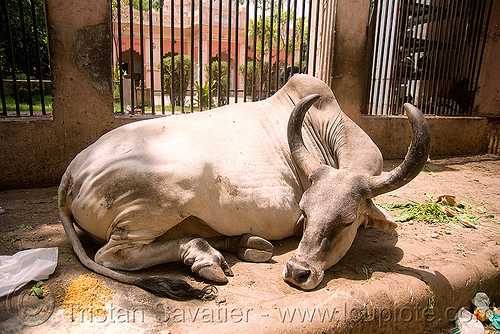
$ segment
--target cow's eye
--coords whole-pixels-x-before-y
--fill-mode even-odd
[[[347,227],[352,225],[354,222],[355,221],[350,221],[352,222],[349,222],[345,224],[342,225],[346,227]]]

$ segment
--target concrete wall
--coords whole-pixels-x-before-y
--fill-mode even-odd
[[[110,1],[106,0],[95,1],[91,0],[74,1],[60,0],[46,0],[46,15],[49,34],[49,43],[51,67],[53,78],[53,120],[42,120],[38,122],[23,120],[0,119],[0,189],[6,188],[54,185],[58,183],[66,167],[76,154],[110,129],[123,124],[121,120],[115,119],[112,112],[111,72]]]
[[[129,121],[115,118],[112,113],[111,68],[111,39],[110,0],[46,0],[46,6],[51,66],[53,78],[53,120],[38,120],[0,119],[0,189],[53,185],[58,183],[66,167],[76,154],[106,132]],[[366,30],[370,0],[339,0],[337,9],[335,50],[333,56],[334,74],[330,84],[336,94],[340,104],[346,113],[363,127],[379,146],[386,158],[404,157],[409,141],[409,125],[404,117],[362,117],[368,79],[366,53]],[[430,117],[429,121],[432,138],[431,156],[463,154],[485,152],[489,141],[496,142],[489,137],[494,129],[486,118],[444,118]],[[476,110],[477,115],[500,115],[499,98],[499,68],[494,56],[499,54],[497,21],[500,0],[495,0],[495,9],[480,83],[481,87]]]

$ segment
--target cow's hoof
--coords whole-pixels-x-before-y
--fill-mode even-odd
[[[221,267],[215,264],[214,264],[200,268],[197,272],[198,275],[203,278],[211,281],[224,284],[228,282],[228,279],[225,272],[224,271]]]
[[[237,254],[238,258],[244,261],[251,262],[265,262],[270,260],[273,255],[274,247],[270,242],[260,237],[251,235],[244,235],[241,240]]]

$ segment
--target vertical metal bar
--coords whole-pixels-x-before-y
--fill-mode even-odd
[[[471,10],[471,1],[462,1],[462,5],[461,5],[459,25],[460,27],[460,34],[458,37],[459,44],[458,51],[459,59],[455,65],[455,69],[454,73],[456,77],[460,80],[465,80],[464,73],[464,69],[467,63],[467,45],[466,41],[467,37],[468,27],[467,23],[469,14]]]
[[[416,61],[416,74],[418,85],[418,106],[422,112],[422,113],[427,114],[426,108],[427,109],[425,89],[427,84],[426,77],[426,67],[425,58],[429,45],[427,36],[423,33],[427,31],[428,25],[427,21],[428,21],[431,8],[430,3],[428,5],[426,0],[421,5],[420,15],[419,20],[419,28],[420,32],[419,37],[419,50],[417,54]]]
[[[194,29],[195,22],[194,18],[195,14],[195,5],[194,0],[191,0],[191,39],[190,37],[191,45],[190,53],[191,59],[190,70],[190,112],[193,113],[194,111],[194,57]]]
[[[412,89],[411,85],[413,81],[414,73],[413,74],[414,68],[414,60],[412,56],[413,55],[412,51],[416,50],[416,39],[414,38],[415,24],[414,26],[415,19],[416,9],[416,3],[412,1],[410,12],[411,10],[411,22],[408,18],[407,32],[408,44],[408,53],[403,54],[404,60],[404,78],[405,94],[404,99],[398,100],[399,103],[395,112],[403,112],[402,106],[405,102],[409,102],[414,103],[414,97],[412,94]],[[411,66],[413,63],[413,66],[410,71],[406,65],[407,62],[410,62]],[[409,29],[410,36],[408,36],[408,31]]]
[[[458,82],[457,77],[453,74],[453,69],[456,65],[456,57],[458,53],[458,41],[457,37],[458,24],[457,26],[458,7],[459,3],[464,1],[455,1],[453,3],[452,9],[450,9],[451,13],[451,18],[449,23],[450,27],[450,39],[448,47],[448,54],[446,58],[446,67],[445,71],[449,77],[449,82],[445,85],[445,89],[450,93],[450,100],[453,88],[453,84]],[[449,105],[448,114],[454,114],[460,113],[460,107],[458,103]]]
[[[413,44],[410,50],[409,58],[411,58],[412,70],[409,77],[410,80],[408,90],[411,101],[403,101],[406,102],[411,102],[418,107],[417,100],[417,93],[418,95],[417,86],[417,68],[416,66],[417,62],[416,58],[420,50],[420,41],[418,38],[418,30],[420,14],[420,2],[413,2],[412,27],[412,34]],[[399,109],[402,110],[403,108]]]
[[[7,116],[6,98],[4,88],[3,73],[1,65],[0,66],[0,96],[2,103],[2,110],[1,115],[3,116]]]
[[[384,113],[384,103],[380,104],[380,100],[379,97],[381,88],[383,84],[382,74],[383,54],[384,50],[383,45],[385,42],[385,37],[382,33],[382,26],[386,25],[382,13],[387,10],[387,2],[380,0],[376,6],[377,14],[375,29],[375,34],[373,62],[373,69],[372,73],[373,79],[373,86],[371,96],[372,103],[371,104],[371,115],[379,115]],[[393,55],[392,86],[397,88],[398,82],[398,76],[400,72],[399,67],[399,50],[401,46],[401,32],[404,32],[405,25],[402,22],[404,16],[403,7],[400,5],[398,13],[398,36],[396,36],[396,42],[398,43],[397,52]],[[393,87],[392,91],[396,91]]]
[[[165,114],[165,102],[164,97],[165,93],[164,80],[164,52],[163,43],[164,39],[163,32],[164,34],[163,27],[163,22],[164,0],[160,0],[160,4],[159,15],[160,22],[159,26],[160,32],[160,87],[161,85],[160,92],[162,116],[163,115]]]
[[[152,0],[149,0],[149,26],[150,48],[150,73],[151,79],[150,77],[151,83],[151,101],[152,113],[154,116],[155,112],[155,100],[154,87],[155,89],[154,82],[154,66],[153,61],[154,63],[153,44],[154,46],[153,39],[153,13]]]
[[[1,64],[0,65],[0,97],[2,101],[2,110],[1,115],[3,116],[7,116],[6,98],[4,89],[3,72]],[[5,0],[2,0],[2,11],[0,11],[0,18],[2,18],[2,14],[4,10],[4,6]],[[6,14],[6,18],[3,19],[5,23],[6,22],[8,21],[7,15]]]
[[[421,70],[422,85],[421,90],[421,109],[424,114],[428,114],[431,112],[430,107],[430,96],[429,91],[430,87],[431,65],[433,46],[433,39],[432,41],[434,31],[433,27],[435,26],[434,21],[434,13],[436,6],[433,1],[435,0],[430,0],[428,7],[427,14],[427,21],[425,22],[425,36],[422,34],[423,38],[425,39],[423,55],[420,62]],[[422,33],[424,31],[424,26],[422,26]],[[423,60],[423,64],[421,63]]]
[[[406,3],[406,13],[403,18],[402,28],[403,44],[401,50],[402,50],[398,55],[399,76],[398,76],[396,101],[394,111],[391,105],[390,114],[398,113],[401,109],[402,102],[406,99],[407,91],[408,87],[407,80],[408,78],[406,66],[406,61],[405,50],[410,47],[412,39],[408,36],[409,26],[409,18],[412,12],[412,5],[411,1],[407,0]]]
[[[433,45],[432,61],[433,59],[430,84],[429,82],[430,99],[432,99],[432,103],[430,103],[430,107],[432,111],[432,114],[436,115],[439,113],[438,106],[437,96],[436,92],[439,79],[437,71],[438,67],[440,52],[441,39],[443,26],[444,4],[444,0],[436,0],[436,13],[435,17],[436,21],[434,32],[435,32],[432,45]]]
[[[171,113],[175,115],[175,107],[176,105],[174,95],[175,90],[174,89],[174,78],[176,74],[175,73],[175,48],[174,50],[175,44],[175,13],[174,0],[171,0],[171,53],[170,82],[170,95]]]
[[[140,40],[141,62],[141,69],[140,67],[141,73],[140,71],[141,76],[140,80],[141,86],[141,112],[144,116],[145,112],[145,76],[144,69],[145,65],[144,58],[144,33],[143,10],[143,1],[139,1],[139,15],[140,19],[139,23],[140,31]]]
[[[306,5],[305,1],[303,1],[302,8],[301,22],[299,23],[301,24],[300,29],[300,37],[299,58],[299,73],[305,73],[305,68],[303,68],[303,62],[304,54],[303,56],[304,43],[305,23],[305,5]]]
[[[380,36],[378,29],[380,22],[380,18],[379,1],[375,1],[372,10],[371,16],[376,18],[372,22],[371,24],[374,25],[373,30],[373,35],[370,34],[369,38],[373,38],[373,45],[370,75],[370,83],[368,101],[368,115],[376,115],[376,110],[374,104],[375,101],[374,96],[376,81],[375,72],[376,74],[376,66],[378,58],[378,49],[379,45],[378,41]],[[314,55],[313,72],[315,75],[316,61],[316,55]],[[317,48],[317,41],[315,41],[315,45],[314,50],[318,49]],[[397,42],[399,39],[397,36]],[[398,28],[398,33],[400,30]],[[394,75],[394,70],[392,72]],[[400,14],[397,15],[400,17]],[[319,7],[317,10],[319,11]]]
[[[291,62],[291,72],[290,77],[292,77],[295,73],[295,63],[296,43],[297,33],[296,29],[297,23],[296,25],[297,19],[297,0],[294,0],[293,13],[293,18],[292,41]]]
[[[122,50],[121,19],[121,1],[117,0],[117,19],[118,41],[118,63],[117,74],[119,77],[119,93],[120,107],[120,111],[124,111],[123,104],[123,77],[122,72],[123,74],[122,61]]]
[[[212,107],[212,44],[213,28],[212,30],[213,22],[213,1],[209,1],[209,24],[208,43],[209,51],[208,58],[209,56],[208,63],[208,85],[209,105],[209,109],[213,108]]]
[[[394,7],[395,2],[391,1],[387,1],[386,14],[384,25],[383,41],[386,46],[382,48],[383,52],[381,59],[380,77],[382,84],[381,100],[382,105],[384,105],[387,97],[387,113],[389,114],[393,113],[391,103],[391,89],[390,91],[392,76],[388,74],[389,70],[389,54],[391,46],[392,32],[393,27]],[[405,50],[403,47],[403,53]]]
[[[235,12],[236,10],[235,29],[235,65],[234,76],[235,80],[234,81],[235,103],[238,103],[238,87],[239,82],[238,73],[239,65],[238,67],[239,61],[238,63],[239,49],[239,8],[239,1],[236,1],[235,8],[236,6]]]
[[[424,42],[422,38],[423,22],[423,17],[425,9],[424,7],[424,3],[418,1],[417,6],[416,23],[414,26],[415,31],[414,34],[414,38],[416,41],[416,45],[413,54],[413,69],[414,73],[413,78],[413,104],[421,109],[420,93],[421,89],[421,77],[418,68],[418,62],[422,51],[424,47]]]
[[[462,81],[460,70],[460,65],[463,60],[463,47],[464,45],[463,40],[465,28],[465,16],[464,7],[468,1],[460,1],[460,8],[457,10],[454,22],[456,26],[457,36],[453,39],[456,46],[455,52],[453,54],[453,59],[450,73],[453,78],[458,82]],[[454,108],[453,113],[456,115],[460,113],[460,108]]]
[[[180,0],[180,10],[179,14],[180,26],[180,95],[181,109],[181,113],[185,113],[185,107],[184,84],[184,79],[185,81],[184,74],[184,0]]]
[[[309,66],[310,48],[310,43],[311,37],[310,39],[312,12],[312,0],[309,0],[308,14],[307,21],[308,22],[307,27],[307,34],[305,40],[306,40],[305,57],[305,68],[304,73],[308,73]],[[305,15],[303,19],[304,21],[305,19]]]
[[[21,26],[21,34],[22,44],[24,51],[26,59],[26,70],[25,68],[26,74],[26,81],[28,93],[28,101],[30,112],[30,116],[34,116],[33,109],[33,103],[31,86],[30,69],[30,62],[29,55],[27,47],[26,30],[24,16],[24,10],[22,0],[18,0],[19,15]]]
[[[382,45],[381,45],[384,41],[385,36],[382,36],[381,32],[383,24],[385,27],[385,21],[382,21],[383,16],[382,13],[385,9],[385,0],[378,0],[377,3],[377,23],[375,27],[375,49],[373,59],[373,78],[372,101],[372,108],[374,116],[379,114],[379,110],[383,110],[383,106],[379,109],[379,101],[378,97],[380,92],[381,82],[381,76],[380,72],[381,70],[380,59],[379,54],[381,54]],[[398,62],[396,56],[394,62]]]
[[[474,55],[472,63],[471,83],[470,87],[474,86],[473,81],[474,83],[473,78],[475,77],[478,60],[478,56],[479,52],[478,53],[481,38],[481,34],[484,17],[486,8],[486,2],[480,2],[480,16],[476,18],[474,33],[473,35],[474,39],[474,45],[473,49]]]
[[[490,0],[490,2],[487,17],[486,22],[484,26],[483,41],[479,58],[479,62],[477,68],[476,79],[475,77],[473,89],[472,91],[474,94],[472,97],[472,101],[470,101],[470,107],[467,114],[469,115],[472,114],[473,104],[476,91],[477,93],[480,72],[483,60],[484,52],[486,44],[486,40],[488,35],[488,31],[491,18],[491,16],[493,5],[493,0]],[[482,17],[481,20],[482,21],[484,17]],[[485,4],[485,9],[486,7],[486,2]]]
[[[318,44],[319,34],[319,28],[320,8],[321,0],[317,0],[316,13],[316,24],[314,45],[314,49],[312,50],[315,50],[313,58],[313,75],[316,75],[316,68]],[[311,0],[309,1],[314,1],[312,0]]]
[[[203,14],[202,16],[203,11],[202,4],[203,0],[199,0],[199,90],[198,94],[199,106],[200,113],[203,109],[203,54],[202,50],[203,42]]]
[[[7,38],[9,51],[9,55],[11,59],[12,71],[12,79],[13,91],[16,107],[16,115],[20,117],[20,113],[19,98],[17,84],[16,70],[16,66],[13,45],[12,36],[9,17],[7,5],[6,0],[2,0],[2,5],[4,10],[5,16],[5,22],[7,33]]]
[[[394,39],[394,44],[393,49],[391,74],[387,89],[389,90],[387,114],[397,113],[398,109],[399,101],[401,90],[403,55],[406,43],[406,37],[408,14],[409,16],[408,7],[403,3],[397,1],[395,11],[397,15],[395,26],[396,31]],[[384,114],[383,102],[380,109]]]
[[[219,31],[218,42],[218,56],[217,87],[217,106],[221,106],[221,73],[222,75],[221,66],[222,60],[221,56],[222,44],[222,19],[223,15],[222,8],[222,0],[219,0],[219,28],[218,33]]]
[[[31,11],[33,26],[33,32],[35,43],[36,51],[35,55],[36,59],[38,76],[38,81],[39,89],[41,93],[40,95],[41,99],[42,115],[46,115],[45,101],[44,92],[42,72],[42,68],[40,52],[40,46],[38,32],[38,26],[36,18],[36,11],[35,4],[34,0],[31,0]]]
[[[388,107],[388,114],[397,114],[403,111],[401,107],[403,99],[405,99],[407,86],[405,63],[405,50],[410,47],[410,42],[411,40],[408,36],[409,19],[411,8],[411,2],[406,1],[398,5],[397,32],[395,42],[397,46],[394,51],[393,60],[393,66],[392,70],[395,78],[390,79],[390,83],[389,87],[390,91],[390,95]],[[382,103],[382,111],[383,109],[383,101]]]
[[[437,33],[437,37],[435,41],[436,45],[435,63],[434,64],[435,67],[433,72],[434,78],[432,88],[433,94],[432,92],[434,103],[433,102],[434,111],[435,115],[442,115],[442,99],[441,95],[440,88],[445,79],[445,74],[442,69],[443,55],[443,48],[445,44],[446,24],[446,18],[448,14],[447,5],[449,2],[449,0],[442,0],[439,5],[440,9],[439,18],[439,27]]]
[[[386,5],[387,7],[387,1],[382,1],[381,6],[380,4],[378,15],[377,22],[376,43],[375,41],[376,49],[374,56],[374,84],[375,88],[372,95],[373,97],[373,102],[376,107],[375,112],[377,114],[379,114],[379,96],[382,85],[383,78],[382,77],[382,67],[383,53],[385,49],[385,28],[386,26],[385,21],[381,21],[386,18],[382,14],[384,11],[387,12]],[[383,112],[383,104],[381,109]],[[379,54],[382,56],[379,58]]]
[[[257,62],[256,64],[257,46],[257,33],[258,35],[257,28],[258,28],[257,23],[258,19],[257,12],[258,3],[257,0],[254,4],[254,16],[253,47],[253,58],[252,79],[252,101],[255,101],[255,97],[257,81],[256,74],[256,68]]]
[[[441,114],[447,115],[451,114],[452,100],[449,89],[453,79],[450,75],[449,70],[450,55],[452,51],[453,40],[452,36],[454,12],[453,9],[453,4],[457,3],[452,0],[449,0],[446,9],[446,20],[445,39],[443,40],[443,44],[441,48],[442,52],[441,70],[443,81],[440,85],[440,91],[445,94],[447,99],[446,104]]]
[[[279,83],[280,75],[280,57],[281,47],[280,43],[281,31],[281,18],[282,4],[282,0],[278,0],[277,17],[278,17],[276,29],[277,35],[277,39],[276,43],[277,47],[276,62],[276,92],[280,87],[280,81]]]
[[[463,67],[461,71],[461,76],[466,83],[467,81],[467,87],[465,88],[469,91],[472,86],[471,80],[472,76],[471,74],[474,55],[474,43],[475,29],[474,22],[479,14],[480,6],[482,2],[472,1],[467,1],[469,5],[468,8],[468,13],[465,24],[466,30],[464,38],[464,58]]]
[[[448,0],[446,8],[446,15],[445,24],[446,24],[444,37],[442,47],[443,52],[442,53],[441,71],[441,76],[443,79],[439,87],[441,92],[446,94],[447,102],[441,113],[445,115],[449,115],[450,113],[451,97],[449,93],[448,88],[451,84],[452,79],[447,71],[448,67],[448,55],[448,51],[451,47],[452,43],[451,33],[452,25],[453,14],[452,5],[452,0]]]
[[[134,33],[133,10],[133,0],[130,0],[129,3],[130,30],[130,65],[131,87],[130,86],[131,93],[131,113],[134,114],[135,112],[135,95],[136,91],[135,87],[134,54]]]
[[[273,28],[274,16],[274,0],[271,0],[270,9],[270,17],[269,21],[270,21],[269,46],[269,50],[268,71],[268,78],[267,82],[268,86],[268,95],[269,97],[272,93],[272,71],[273,65],[272,67],[273,49],[273,38],[274,32]]]
[[[478,25],[479,18],[481,15],[482,3],[484,2],[471,1],[472,10],[472,14],[468,18],[467,27],[468,29],[465,42],[467,45],[467,58],[465,76],[465,80],[467,83],[466,89],[469,93],[474,86],[473,80],[474,72],[476,63],[477,49],[476,42],[479,38]]]
[[[244,85],[243,102],[246,102],[247,89],[248,89],[247,85],[248,73],[248,58],[249,36],[249,0],[247,0],[246,3],[246,12],[245,33],[245,49],[244,70]]]
[[[283,84],[285,84],[288,80],[288,79],[291,74],[291,72],[289,73],[287,68],[288,66],[288,62],[289,54],[288,56],[289,51],[290,27],[291,5],[291,0],[287,0],[287,17],[285,25],[286,26],[285,49],[284,70],[284,77]]]
[[[228,3],[228,51],[227,72],[227,99],[226,103],[229,104],[230,102],[230,94],[231,72],[231,38],[232,10],[232,0],[229,0]]]
[[[467,44],[466,49],[467,57],[466,63],[464,76],[466,80],[470,82],[472,75],[473,68],[474,50],[474,37],[476,33],[474,22],[477,16],[479,16],[480,6],[481,2],[471,1],[472,10],[472,14],[468,17],[467,22],[467,27],[468,31],[467,31],[465,43]],[[469,84],[467,88],[471,87]]]
[[[265,47],[265,32],[266,28],[265,17],[265,3],[263,0],[262,4],[261,15],[261,22],[262,28],[260,40],[261,48],[260,70],[259,96],[258,99],[261,100],[264,98],[263,92],[264,76],[264,69]]]

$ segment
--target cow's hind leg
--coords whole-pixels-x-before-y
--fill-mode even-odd
[[[181,261],[190,266],[193,272],[204,278],[215,282],[224,283],[228,281],[226,275],[231,276],[232,272],[222,255],[202,238],[197,236],[191,236],[173,240],[165,241],[153,241],[155,238],[143,238],[136,240],[125,232],[119,230],[113,233],[109,241],[99,250],[95,256],[95,262],[111,269],[128,270],[137,270],[164,263],[170,262]]]
[[[230,252],[237,255],[242,260],[249,262],[265,262],[271,259],[273,255],[274,247],[271,243],[263,238],[253,235],[246,234],[241,236],[224,236],[208,238],[208,242],[216,249]]]

